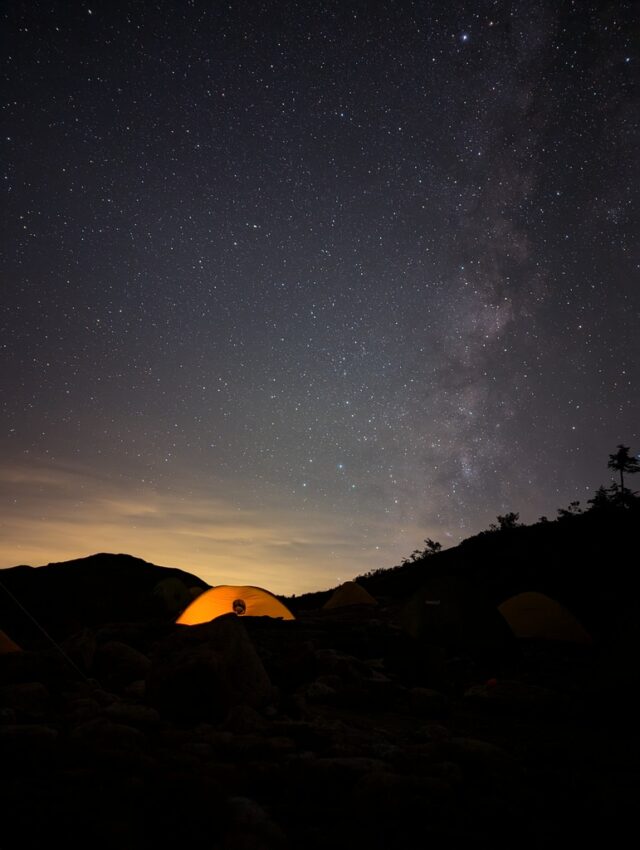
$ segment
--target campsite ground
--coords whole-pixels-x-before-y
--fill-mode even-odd
[[[61,643],[73,666],[56,651],[44,648],[0,656],[3,704],[0,745],[2,751],[3,849],[38,848],[61,842],[67,847],[155,848],[193,842],[212,848],[395,848],[407,843],[419,846],[559,847],[596,838],[618,846],[633,820],[640,785],[640,742],[631,680],[597,650],[541,643],[521,644],[517,655],[484,663],[410,642],[397,625],[397,608],[357,606],[342,610],[301,612],[296,621],[228,617],[190,628],[156,620],[84,628]]]

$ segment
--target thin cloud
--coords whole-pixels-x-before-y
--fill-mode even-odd
[[[269,510],[238,504],[232,493],[227,499],[201,490],[184,496],[175,485],[178,495],[159,492],[151,488],[133,487],[129,481],[114,482],[79,468],[69,469],[26,464],[0,470],[0,484],[9,507],[1,523],[0,562],[5,566],[27,563],[35,565],[81,557],[100,551],[127,553],[163,566],[177,566],[199,576],[211,584],[259,584],[279,593],[299,593],[333,587],[338,581],[400,560],[392,528],[383,536],[388,545],[377,549],[374,542],[355,533],[347,516],[342,527],[336,526],[335,517],[314,512],[296,511],[277,503]],[[407,545],[414,546],[415,534]]]

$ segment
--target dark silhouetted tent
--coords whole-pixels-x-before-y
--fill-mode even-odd
[[[508,599],[501,604],[498,610],[518,638],[542,639],[564,641],[584,644],[593,643],[592,638],[574,615],[559,602],[539,592],[523,592]]]
[[[207,590],[196,598],[183,612],[176,622],[180,624],[193,625],[210,621],[226,614],[234,613],[240,616],[265,616],[290,620],[295,618],[291,611],[270,592],[261,588],[252,586],[233,586],[221,585]]]
[[[365,589],[355,581],[347,581],[338,587],[324,605],[323,608],[328,609],[343,607],[353,605],[367,605],[374,606],[378,605],[378,601]]]
[[[428,580],[417,592],[412,595],[401,611],[400,624],[403,629],[419,642],[430,647],[440,647],[448,653],[463,654],[480,661],[494,661],[514,654],[516,647],[514,635],[492,601],[476,586],[455,576],[435,576]]]
[[[187,606],[194,598],[189,587],[178,577],[170,576],[159,581],[153,589],[153,594],[163,611],[174,616],[186,608]],[[196,588],[199,593],[203,592],[201,588]]]

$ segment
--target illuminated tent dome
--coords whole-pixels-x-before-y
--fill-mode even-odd
[[[239,616],[265,616],[290,620],[296,619],[286,606],[282,603],[270,592],[261,588],[252,586],[233,586],[221,585],[210,589],[202,593],[185,609],[176,622],[180,624],[193,625],[210,621],[225,614],[235,613]]]
[[[325,609],[335,608],[353,605],[378,605],[377,600],[365,589],[354,581],[347,581],[338,587],[324,605]]]
[[[539,592],[523,592],[508,599],[499,606],[500,612],[518,638],[530,638],[565,641],[576,643],[592,643],[592,638],[573,614],[557,601]]]

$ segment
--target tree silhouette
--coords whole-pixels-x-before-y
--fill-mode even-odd
[[[519,518],[519,513],[515,512],[510,512],[506,514],[497,516],[498,524],[492,523],[489,528],[493,531],[502,531],[512,529],[518,527],[523,524],[518,522]]]
[[[436,554],[442,550],[442,544],[429,538],[424,541],[426,545],[423,550],[417,549],[412,552],[410,556],[403,559],[401,565],[402,567],[432,555]]]
[[[609,455],[608,468],[619,471],[620,475],[620,494],[622,501],[625,497],[624,473],[633,474],[640,471],[640,465],[635,457],[629,457],[629,447],[619,444],[617,452]]]
[[[425,555],[435,554],[441,550],[442,546],[439,542],[435,541],[428,537],[425,541],[426,546],[423,553]]]
[[[558,508],[558,519],[564,519],[572,517],[578,515],[582,513],[582,509],[580,507],[580,501],[576,500],[571,502],[567,508]]]
[[[593,498],[588,500],[588,503],[593,506],[590,510],[596,510],[600,511],[605,510],[611,510],[614,500],[611,490],[602,485],[601,485],[595,493]]]

